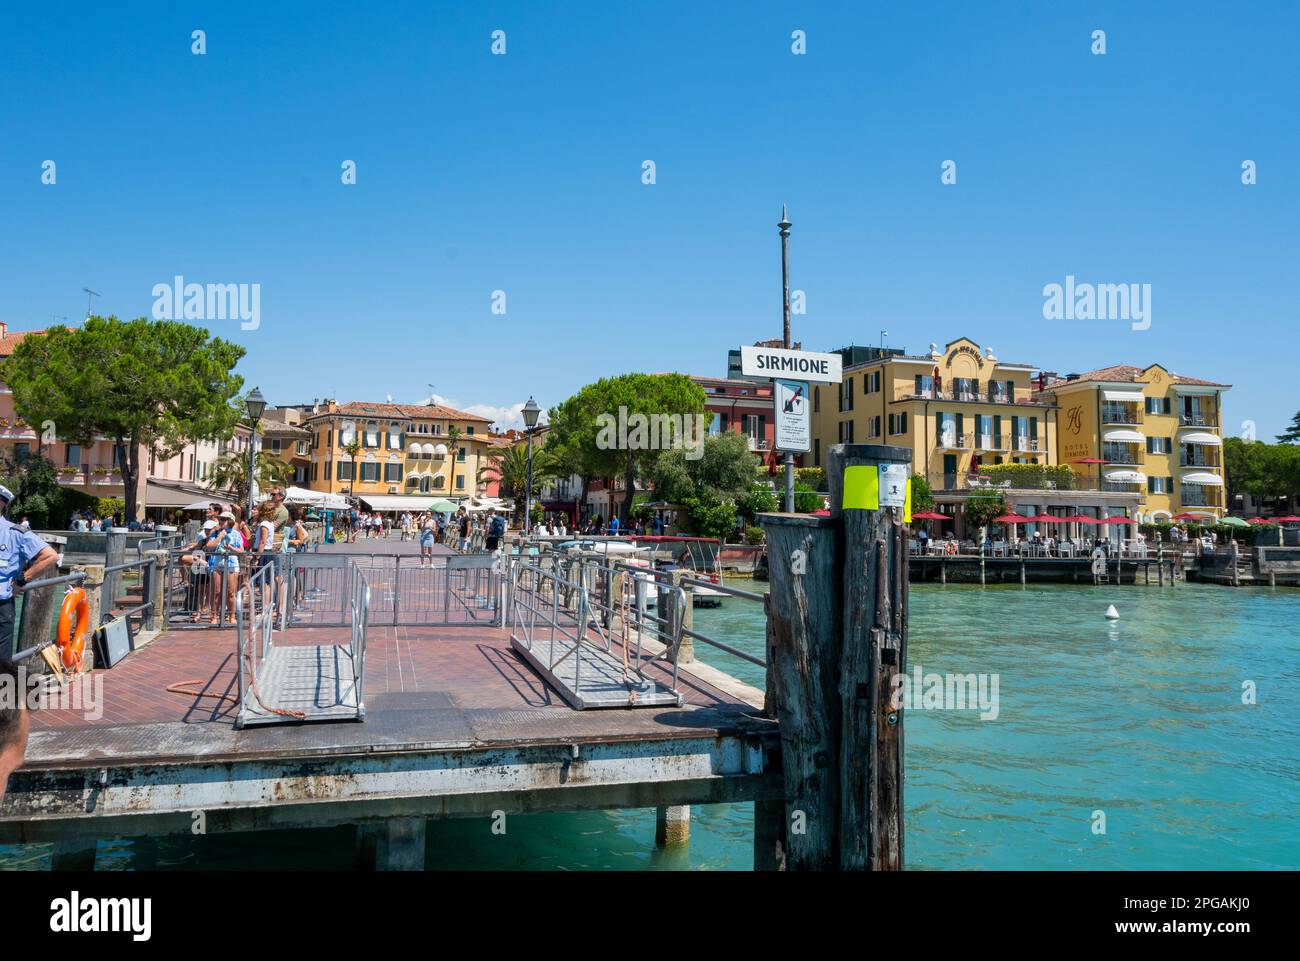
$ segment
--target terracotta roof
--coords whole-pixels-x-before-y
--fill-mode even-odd
[[[0,338],[0,358],[6,358],[11,356],[16,346],[20,343],[28,336],[36,334],[43,334],[47,332],[43,330],[9,332]]]
[[[281,421],[273,420],[264,417],[259,419],[258,428],[260,434],[267,435],[284,435],[308,437],[312,435],[312,432],[298,425],[287,424]]]
[[[310,416],[317,417],[327,414],[337,414],[375,417],[434,419],[442,419],[491,423],[490,419],[442,405],[408,405],[374,402],[364,402],[355,401],[340,405],[334,411],[322,411]]]
[[[1059,377],[1047,383],[1046,388],[1048,390],[1074,383],[1089,382],[1134,383],[1146,370],[1130,365],[1115,365],[1082,373],[1070,379]],[[1183,376],[1170,372],[1170,376],[1174,383],[1179,383],[1193,386],[1230,387],[1229,385],[1192,377]]]

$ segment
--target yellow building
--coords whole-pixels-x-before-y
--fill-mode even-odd
[[[1138,517],[1144,521],[1166,520],[1182,512],[1220,517],[1225,512],[1221,424],[1221,396],[1230,386],[1174,374],[1159,365],[1142,368],[1122,365],[1046,380],[1039,397],[1054,399],[1060,410],[1056,449],[1059,461],[1081,471],[1094,470],[1096,482],[1103,490],[1133,492],[1139,495]]]
[[[856,347],[843,348],[843,383],[813,387],[811,466],[825,466],[824,451],[836,443],[877,443],[910,447],[913,452],[913,473],[927,478],[935,492],[962,490],[981,467],[1004,463],[1055,464],[1056,407],[1052,400],[1034,397],[1033,365],[1004,362],[968,338],[960,338],[941,350],[934,344],[925,356]]]
[[[303,426],[311,433],[309,489],[353,495],[365,500],[367,495],[385,498],[384,504],[398,504],[391,497],[405,495],[440,496],[454,501],[485,492],[490,478],[479,478],[480,463],[492,446],[488,436],[491,422],[486,418],[440,405],[403,405],[387,403],[353,402],[341,405],[330,400],[305,413]],[[347,449],[354,440],[358,446],[354,454]],[[451,434],[453,428],[460,433],[453,445]]]

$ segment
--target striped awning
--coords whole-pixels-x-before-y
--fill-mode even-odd
[[[1207,432],[1201,431],[1184,434],[1179,438],[1180,443],[1187,443],[1217,446],[1221,446],[1221,440],[1217,435]]]
[[[1224,481],[1216,474],[1208,472],[1190,472],[1182,475],[1181,478],[1182,483],[1188,484],[1210,486],[1222,486]]]
[[[1119,483],[1145,483],[1147,479],[1146,475],[1142,472],[1134,470],[1113,470],[1105,473],[1105,479],[1110,482]]]
[[[1102,390],[1103,400],[1114,402],[1140,403],[1144,400],[1142,393],[1138,392],[1118,390]]]

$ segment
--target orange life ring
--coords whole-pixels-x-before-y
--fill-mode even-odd
[[[79,587],[73,587],[66,592],[62,601],[58,623],[57,644],[60,651],[62,664],[66,669],[75,670],[80,668],[83,660],[89,624],[89,615],[86,591]],[[75,613],[75,629],[73,622]]]

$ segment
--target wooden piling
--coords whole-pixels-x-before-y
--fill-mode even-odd
[[[765,514],[759,518],[765,532],[769,558],[767,714],[776,716],[780,724],[785,802],[781,814],[780,847],[788,870],[834,870],[838,865],[840,714],[835,684],[841,661],[841,590],[835,521],[804,515]],[[763,827],[763,851],[756,851],[756,867],[772,867],[780,857],[769,850],[771,827]],[[756,809],[756,814],[772,814],[771,807]]]
[[[839,691],[841,711],[840,754],[840,866],[842,870],[900,870],[903,866],[903,706],[893,704],[894,677],[906,674],[907,596],[906,532],[902,507],[871,507],[869,498],[864,502],[857,477],[881,476],[882,465],[911,465],[911,451],[905,448],[855,444],[831,446],[827,466],[832,516],[840,520],[843,543],[843,632]],[[882,496],[886,482],[874,481]]]

